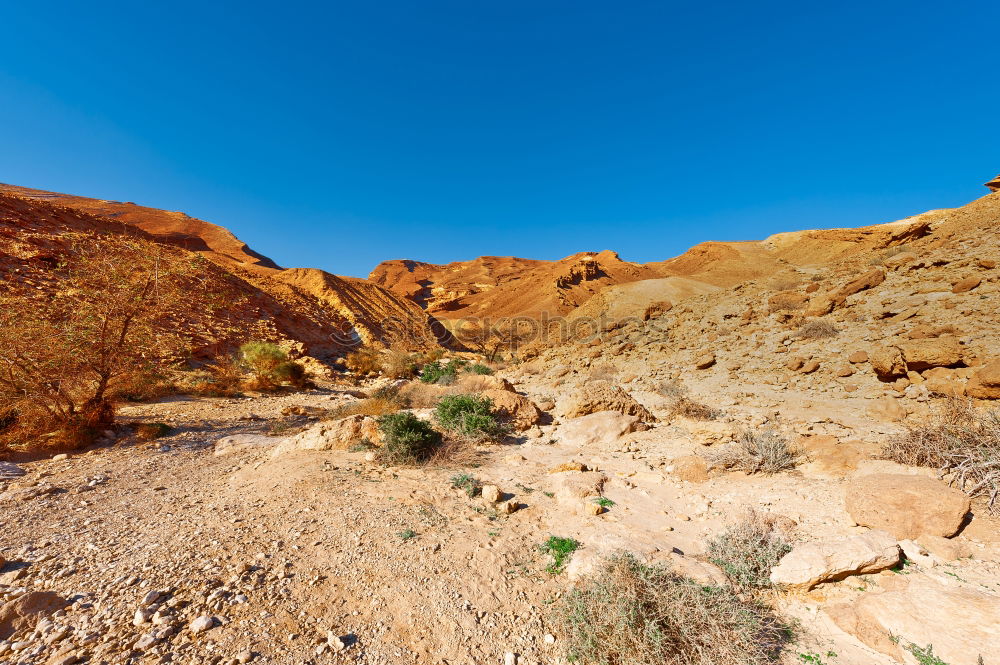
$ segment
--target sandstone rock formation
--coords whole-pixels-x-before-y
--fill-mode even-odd
[[[845,508],[857,524],[890,532],[896,539],[916,539],[923,535],[950,537],[958,531],[970,509],[970,499],[966,494],[932,478],[898,474],[876,474],[857,478],[848,485],[845,497]]]
[[[792,551],[786,554],[772,570],[770,578],[773,583],[789,587],[809,589],[822,582],[842,579],[851,575],[877,572],[896,565],[900,559],[900,551],[895,538],[883,531],[873,531],[868,533],[843,539],[806,543],[795,546]]]

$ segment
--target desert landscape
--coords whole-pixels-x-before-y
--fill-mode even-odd
[[[316,663],[690,664],[993,665],[1000,657],[1000,175],[983,196],[959,208],[937,209],[871,227],[791,230],[757,241],[707,241],[657,263],[631,263],[609,248],[554,260],[491,256],[439,265],[408,259],[385,260],[365,279],[279,265],[220,226],[176,212],[10,185],[0,186],[0,665]]]

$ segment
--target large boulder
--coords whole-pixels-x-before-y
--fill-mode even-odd
[[[979,662],[989,662],[990,656],[1000,653],[1000,596],[980,590],[946,585],[927,577],[913,578],[903,589],[865,593],[847,603],[827,606],[824,610],[839,627],[873,649],[900,662],[911,662],[907,657],[910,644],[925,649],[932,644],[934,655],[942,662],[952,665],[975,665]]]
[[[567,446],[578,447],[590,445],[599,445],[610,448],[616,445],[620,440],[625,435],[639,430],[642,425],[637,416],[627,415],[614,411],[603,411],[565,421],[557,432],[557,438],[561,444]]]
[[[656,419],[648,409],[639,403],[628,393],[621,388],[605,381],[598,380],[589,382],[568,400],[563,409],[562,415],[567,418],[573,418],[603,411],[614,411],[627,415],[635,416],[645,422],[654,422]]]
[[[557,501],[562,505],[575,509],[583,505],[584,499],[601,496],[607,477],[599,472],[584,471],[578,472],[569,471],[551,475],[552,481],[551,487]]]
[[[916,539],[924,534],[947,537],[953,536],[960,528],[970,508],[970,499],[966,494],[939,481],[929,477],[898,474],[875,474],[857,478],[847,485],[845,497],[845,506],[851,517],[857,524],[890,532],[896,539]]]
[[[907,366],[901,350],[895,346],[887,346],[873,349],[869,356],[869,361],[873,369],[878,377],[883,380],[890,380],[907,375]]]
[[[494,408],[502,420],[508,422],[517,431],[523,431],[541,422],[543,413],[529,398],[523,395],[505,390],[487,390],[480,393],[482,397],[488,398],[492,401]]]
[[[972,397],[983,399],[1000,399],[1000,360],[995,360],[990,363],[978,369],[966,386],[966,394]]]
[[[935,338],[912,340],[900,343],[900,350],[906,365],[906,369],[918,372],[936,367],[951,367],[962,363],[962,349],[957,338],[953,336],[943,336]]]
[[[877,572],[895,566],[900,561],[900,551],[895,538],[883,531],[872,531],[867,533],[842,539],[806,543],[795,546],[771,571],[770,579],[773,583],[794,588],[809,589],[822,582],[839,580],[852,575]]]
[[[345,450],[365,439],[377,444],[382,439],[375,418],[362,415],[353,415],[337,420],[318,423],[302,432],[281,441],[271,454],[275,457],[291,451],[306,450],[313,451],[336,450]]]
[[[0,605],[0,641],[5,640],[16,634],[33,629],[40,619],[68,606],[69,602],[54,592],[33,591]]]

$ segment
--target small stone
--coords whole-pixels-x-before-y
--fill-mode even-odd
[[[516,665],[517,661],[517,656],[512,652],[506,652],[504,655],[504,665]]]
[[[482,497],[489,503],[495,503],[501,500],[502,493],[499,487],[495,485],[483,485],[481,492]]]
[[[209,630],[215,626],[215,621],[213,617],[204,615],[195,619],[189,626],[189,630],[193,633],[197,634]]]
[[[552,634],[546,634],[543,636],[543,640],[545,644],[551,644],[555,643],[556,639]]]
[[[585,504],[585,510],[587,514],[592,515],[599,515],[605,512],[605,508],[599,504],[594,502],[589,502]]]

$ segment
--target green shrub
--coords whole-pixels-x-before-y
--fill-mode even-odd
[[[469,366],[466,371],[473,374],[484,375],[491,375],[494,373],[493,369],[485,365],[478,363],[476,363]]]
[[[630,554],[622,553],[607,559],[596,572],[567,594],[554,607],[555,618],[565,636],[562,642],[568,661],[602,665],[763,665],[779,662],[783,644],[789,640],[789,633],[769,608],[750,599],[743,598],[736,590],[706,586],[680,576],[663,567],[643,565]]]
[[[289,359],[287,353],[276,344],[263,341],[253,341],[242,345],[239,349],[237,355],[237,363],[241,369],[251,374],[253,379],[247,387],[262,389],[274,388],[283,383],[287,383],[299,388],[307,386],[307,373],[303,366]]]
[[[488,398],[471,395],[451,395],[441,398],[437,405],[434,416],[436,422],[446,431],[465,438],[476,441],[500,439],[510,431],[509,425],[500,422],[494,412],[492,401]]]
[[[437,361],[433,361],[428,363],[423,366],[420,376],[420,380],[425,383],[439,383],[449,385],[454,382],[455,378],[459,372],[467,365],[466,361],[458,359],[451,359],[444,365]]]
[[[425,461],[430,458],[442,442],[441,434],[433,429],[428,423],[418,418],[410,412],[403,411],[379,416],[377,420],[383,439],[383,444],[379,451],[379,457],[384,463],[396,465],[413,464]]]
[[[173,430],[170,426],[164,423],[158,422],[152,423],[143,423],[136,425],[135,430],[137,438],[143,441],[150,441],[167,435]]]
[[[552,536],[540,546],[540,549],[551,556],[553,560],[546,568],[546,571],[553,575],[561,573],[565,567],[573,553],[579,548],[580,543],[572,538]]]
[[[724,531],[708,543],[708,553],[711,561],[722,568],[737,588],[742,589],[766,588],[771,586],[770,577],[770,570],[786,554],[792,549],[775,530],[772,522],[755,513],[751,513],[746,519],[728,526]]]
[[[481,492],[482,486],[480,482],[473,476],[465,473],[455,475],[451,479],[452,488],[461,489],[471,498],[476,496]]]

